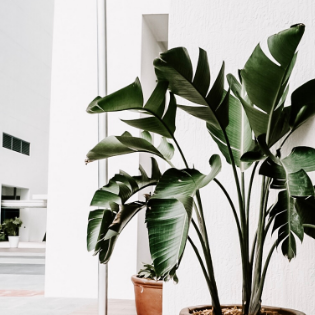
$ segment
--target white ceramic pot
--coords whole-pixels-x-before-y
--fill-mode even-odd
[[[17,248],[19,243],[19,236],[8,236],[9,242],[11,248]]]

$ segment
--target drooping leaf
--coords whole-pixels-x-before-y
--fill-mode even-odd
[[[111,210],[105,209],[106,210],[102,209],[103,210],[95,210],[90,212],[89,214],[87,232],[87,247],[88,251],[96,250],[95,249],[98,242],[98,241],[104,237],[107,231],[109,226],[112,222],[114,218],[114,214]],[[104,249],[108,249],[108,241],[102,241],[102,245]]]
[[[87,153],[87,162],[90,162],[115,156],[123,155],[138,152],[144,152],[154,154],[164,159],[163,155],[149,142],[144,139],[135,137],[125,136],[109,136],[104,139],[97,144],[94,148]]]
[[[94,210],[90,212],[87,236],[87,242],[88,250],[94,250],[95,254],[99,254],[99,258],[100,262],[105,263],[109,260],[113,251],[116,241],[123,229],[133,217],[136,213],[145,207],[145,202],[138,202],[126,203],[132,196],[136,194],[142,189],[148,186],[157,184],[161,176],[156,160],[151,157],[151,177],[147,175],[141,166],[139,167],[141,175],[132,176],[122,171],[110,179],[108,184],[96,191],[91,202],[91,206],[97,206],[108,207],[104,210]]]
[[[298,88],[292,93],[291,98],[290,126],[295,130],[296,129],[311,117],[315,115],[315,79],[314,79],[307,82]]]
[[[278,246],[282,241],[282,252],[290,260],[296,256],[296,244],[294,234],[302,241],[304,236],[304,232],[303,221],[310,222],[315,218],[312,214],[309,215],[305,206],[308,203],[304,200],[314,200],[314,188],[310,179],[306,172],[314,170],[314,166],[312,162],[313,149],[305,147],[298,147],[293,149],[290,155],[282,159],[275,157],[271,158],[269,150],[262,137],[260,137],[261,148],[268,157],[262,164],[259,172],[263,175],[272,178],[271,188],[283,190],[279,193],[277,202],[270,213],[271,218],[275,218],[274,223],[273,231],[279,229],[278,234]]]
[[[275,217],[273,229],[273,232],[278,229],[278,246],[283,240],[282,247],[282,251],[285,256],[290,260],[296,256],[296,243],[294,235],[296,235],[303,242],[304,232],[302,222],[298,213],[295,206],[295,200],[289,195],[287,191],[281,191],[278,196],[278,200],[271,212],[271,215]]]
[[[192,212],[193,202],[193,198],[188,196],[180,199],[171,198],[169,199],[150,199],[147,212],[146,213],[146,219],[149,237],[151,257],[152,257],[157,275],[160,276],[170,273],[173,268],[178,266],[179,262],[184,250],[187,238]]]
[[[195,194],[197,190],[205,186],[217,175],[221,168],[221,163],[219,155],[213,155],[210,160],[211,172],[207,175],[202,174],[198,171],[194,169],[190,169],[178,170],[173,168],[166,171],[161,178],[157,186],[153,195],[148,203],[148,209],[146,215],[146,219],[149,235],[150,250],[154,265],[158,275],[165,275],[178,267],[186,243],[192,212],[193,200],[192,198]]]

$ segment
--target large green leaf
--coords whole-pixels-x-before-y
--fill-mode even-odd
[[[91,202],[91,206],[100,206],[108,208],[104,210],[94,210],[90,212],[87,234],[87,245],[89,251],[94,250],[95,254],[99,254],[99,259],[102,263],[106,263],[110,258],[118,237],[124,228],[137,212],[145,207],[147,203],[139,202],[126,203],[132,196],[136,194],[142,189],[148,186],[157,184],[161,176],[156,160],[151,158],[152,163],[151,168],[151,176],[149,177],[140,165],[139,168],[141,175],[136,176],[132,176],[122,171],[110,179],[108,184],[96,191]]]
[[[295,239],[294,234],[303,242],[304,232],[302,222],[298,213],[295,206],[295,201],[292,196],[289,195],[287,191],[281,191],[278,196],[278,200],[271,212],[271,216],[275,217],[273,229],[273,232],[278,229],[278,245],[283,241],[281,248],[284,255],[290,260],[296,256],[296,243]]]
[[[111,136],[107,137],[101,141],[92,149],[87,153],[87,162],[91,162],[96,160],[105,159],[110,157],[128,154],[138,152],[144,152],[154,154],[164,159],[164,157],[151,143],[146,140],[142,138],[133,137],[129,135],[124,135],[120,136]]]
[[[112,223],[108,227],[104,236],[100,240],[97,244],[95,248],[95,252],[99,254],[99,259],[101,263],[107,263],[111,257],[114,247],[119,236],[122,231],[128,223],[138,212],[146,207],[146,204],[143,202],[134,202],[129,204],[119,205],[118,207],[118,211]],[[108,247],[103,246],[102,242],[108,242]]]
[[[315,79],[313,79],[304,84],[298,88],[292,93],[291,98],[290,126],[294,129],[296,129],[311,117],[315,115]]]
[[[148,203],[148,209],[146,215],[146,219],[149,235],[150,250],[154,265],[158,275],[164,275],[177,268],[184,250],[187,238],[192,213],[193,197],[197,190],[205,186],[217,175],[221,168],[221,163],[219,155],[213,155],[210,160],[211,172],[207,175],[202,174],[198,171],[194,169],[188,169],[180,170],[172,168],[166,171],[161,178],[152,197]]]
[[[140,112],[144,112],[150,116],[131,120],[122,120],[127,124],[140,129],[150,131],[161,135],[165,137],[172,138],[176,128],[175,124],[176,110],[176,100],[173,94],[170,92],[170,101],[167,109],[165,112],[165,105],[166,93],[168,86],[168,82],[165,80],[158,81],[156,86],[150,97],[145,105],[143,103],[143,97],[142,90],[139,79],[136,78],[135,82],[109,95],[102,98],[98,96],[88,105],[87,112],[91,114],[127,110],[137,110]]]
[[[102,98],[99,96],[94,99],[89,105],[86,110],[88,113],[93,114],[98,113],[98,114],[106,112],[111,112],[134,109],[141,109],[143,106],[143,97],[142,90],[140,82],[138,78],[136,78],[135,82],[122,89],[107,96]]]
[[[147,212],[146,213],[146,219],[149,237],[150,248],[151,256],[153,260],[155,269],[159,277],[168,273],[175,267],[177,268],[185,247],[192,213],[193,202],[193,198],[183,196],[180,200],[175,198],[165,199],[150,199]]]
[[[125,123],[136,128],[153,132],[161,135],[168,138],[172,138],[176,129],[175,125],[176,109],[176,100],[173,94],[170,92],[170,98],[169,105],[166,112],[163,116],[153,116],[136,119],[130,120],[121,120]],[[150,107],[145,106],[145,109],[153,107],[152,102],[149,103]],[[155,110],[164,109],[164,106],[161,105]],[[165,93],[164,97],[163,101],[165,101]],[[160,114],[159,112],[156,114]]]
[[[284,104],[288,89],[288,81],[295,63],[296,57],[296,50],[304,32],[304,25],[299,24],[272,36],[268,37],[268,48],[271,55],[276,61],[275,62],[268,58],[258,44],[240,73],[244,87],[249,98],[253,105],[248,102],[237,90],[234,94],[239,98],[245,110],[251,126],[257,137],[262,134],[268,134],[267,142],[270,147],[272,145],[289,131],[288,119],[289,111],[284,108]]]
[[[293,149],[290,155],[281,159],[274,157],[269,157],[262,163],[259,173],[272,178],[271,188],[284,189],[279,193],[277,202],[270,213],[271,218],[275,218],[273,230],[279,229],[278,234],[278,246],[282,241],[282,252],[290,260],[296,256],[296,243],[294,233],[302,242],[304,234],[303,224],[310,224],[313,220],[314,216],[308,214],[305,199],[314,200],[314,188],[310,179],[306,172],[315,171],[315,165],[313,161],[315,154],[315,149],[304,147],[298,147]],[[262,148],[268,156],[271,155],[267,152],[267,144],[261,144]],[[262,138],[259,138],[260,142],[262,142]],[[300,205],[297,209],[297,204]]]
[[[315,197],[313,196],[305,199],[299,198],[297,199],[295,204],[301,221],[303,225],[306,224],[310,225],[315,226]],[[304,227],[304,232],[308,235],[315,239],[315,230],[314,228]]]
[[[105,209],[95,210],[90,212],[89,214],[87,232],[87,247],[88,251],[89,251],[95,250],[96,244],[97,246],[98,241],[104,237],[107,231],[109,226],[112,222],[114,218],[114,214],[111,210]],[[107,250],[109,243],[108,241],[104,241],[102,243],[102,247]]]
[[[222,106],[224,95],[224,62],[216,80],[209,92],[208,91],[210,83],[210,73],[207,54],[204,50],[199,49],[199,56],[196,73],[193,78],[193,67],[188,53],[186,49],[182,47],[177,47],[160,54],[160,58],[155,59],[154,63],[156,74],[159,80],[165,80],[169,82],[169,87],[170,91],[194,103],[204,106],[204,110],[199,107],[195,110],[199,110],[200,114],[194,114],[194,115],[207,121],[218,129],[225,128],[228,124],[228,103],[225,103],[226,106]],[[186,109],[189,113],[189,108]]]

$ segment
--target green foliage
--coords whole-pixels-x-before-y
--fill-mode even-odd
[[[157,276],[157,274],[154,266],[152,262],[151,264],[143,264],[143,268],[139,270],[139,271],[136,277],[149,279],[157,281],[168,281],[167,276]],[[178,281],[177,277],[174,277],[175,280],[174,281],[178,282]]]
[[[315,198],[314,187],[308,173],[315,170],[315,149],[306,146],[294,147],[288,156],[281,157],[282,147],[293,132],[315,115],[315,78],[298,87],[289,97],[289,82],[297,57],[297,49],[304,32],[304,24],[297,24],[288,29],[269,37],[267,42],[271,58],[266,55],[258,44],[239,73],[239,81],[231,74],[226,75],[229,88],[225,89],[224,62],[212,86],[207,53],[200,48],[195,72],[188,51],[182,47],[173,48],[161,54],[154,62],[157,84],[147,103],[143,104],[142,88],[138,79],[130,85],[108,96],[95,98],[88,107],[88,113],[99,113],[126,110],[136,110],[148,116],[123,122],[142,130],[140,138],[125,132],[122,136],[111,136],[104,139],[87,154],[88,162],[100,159],[138,152],[153,154],[167,161],[171,167],[161,174],[156,161],[152,158],[152,170],[150,178],[140,166],[141,175],[133,177],[122,171],[111,179],[108,184],[96,191],[90,206],[101,207],[90,212],[87,239],[88,249],[99,255],[100,262],[107,263],[111,256],[117,238],[131,218],[142,209],[146,209],[146,220],[153,266],[146,264],[140,275],[156,278],[177,280],[176,274],[188,240],[192,247],[200,264],[212,298],[214,315],[222,315],[214,272],[202,202],[199,190],[206,186],[212,181],[219,185],[229,202],[236,224],[239,238],[242,263],[243,283],[242,305],[244,315],[256,315],[260,313],[262,292],[269,263],[276,247],[281,246],[282,252],[290,260],[296,256],[296,238],[302,242],[306,235],[315,238]],[[175,135],[177,107],[201,121],[204,125],[226,160],[231,166],[238,199],[238,210],[228,192],[216,177],[221,169],[221,158],[214,154],[210,159],[211,171],[206,175],[189,166]],[[257,228],[251,226],[249,211],[255,206],[250,206],[251,192],[257,169],[262,177],[260,202],[256,201],[259,220]],[[143,188],[151,185],[155,187],[153,194],[146,196],[146,200],[128,203],[129,199]],[[266,255],[264,244],[271,225],[273,232],[278,231],[277,240]],[[185,164],[185,169],[178,169],[170,162],[176,148]],[[257,230],[252,250],[249,249],[249,228]],[[189,235],[191,225],[195,230],[200,244],[199,249]],[[269,189],[278,189],[278,198],[273,202],[269,200]],[[155,148],[151,132],[162,136],[160,145]],[[177,105],[175,94],[188,101],[189,105]],[[247,184],[245,176],[247,169],[252,171]],[[166,107],[167,90],[169,90],[169,103]]]
[[[13,219],[5,219],[2,225],[2,229],[6,235],[11,236],[17,236],[18,234],[18,229],[22,226],[23,222],[20,220],[21,219],[16,217]]]

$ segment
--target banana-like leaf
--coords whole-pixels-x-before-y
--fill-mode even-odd
[[[173,168],[166,171],[161,178],[152,197],[148,203],[148,209],[146,213],[146,219],[148,230],[151,255],[156,271],[158,275],[164,275],[177,268],[183,253],[187,239],[192,212],[193,198],[197,190],[205,186],[217,175],[221,168],[221,161],[219,155],[213,155],[210,160],[211,172],[207,175],[202,174],[194,169],[190,169],[178,170]]]
[[[289,195],[287,191],[281,191],[278,196],[278,200],[272,210],[270,214],[273,217],[275,217],[274,221],[273,232],[278,229],[278,246],[282,241],[282,249],[283,255],[287,256],[289,260],[290,260],[296,256],[296,243],[294,233],[302,242],[304,237],[304,231],[302,221],[295,206],[295,201],[292,196]]]
[[[136,128],[153,132],[168,138],[172,138],[176,128],[175,124],[176,110],[176,100],[173,94],[170,92],[170,99],[168,107],[165,113],[165,97],[168,86],[168,82],[165,80],[158,81],[155,89],[145,105],[143,103],[143,95],[141,85],[139,79],[137,77],[135,82],[109,95],[102,98],[98,96],[88,105],[87,112],[91,114],[127,110],[136,110],[147,113],[150,117],[146,117],[132,120],[121,120],[124,122]]]
[[[151,143],[152,144],[153,144],[153,140],[152,135],[147,131],[145,130],[141,132],[141,138],[142,138]]]
[[[177,269],[181,255],[182,256],[186,243],[192,212],[193,202],[193,198],[189,196],[185,197],[183,196],[180,200],[175,198],[165,199],[150,199],[147,212],[146,213],[146,219],[149,237],[150,248],[151,256],[153,260],[155,269],[158,276],[162,276],[171,272],[174,267]]]
[[[296,199],[296,200],[295,204],[301,221],[303,225],[307,224],[315,226],[315,197],[312,196],[305,199],[300,198]],[[315,239],[315,230],[314,228],[304,227],[304,232],[311,237]]]
[[[154,59],[154,65],[156,74],[159,80],[165,80],[169,82],[169,87],[170,91],[194,103],[204,106],[205,108],[199,107],[194,111],[194,116],[205,120],[218,129],[222,129],[226,127],[229,121],[228,102],[223,103],[224,93],[224,62],[216,80],[209,92],[208,91],[210,83],[210,73],[207,54],[203,49],[199,49],[199,57],[196,72],[193,78],[193,67],[188,53],[186,49],[182,47],[177,47],[160,54],[160,58]],[[191,109],[187,108],[188,113]]]
[[[95,249],[95,248],[97,244],[105,235],[107,231],[109,226],[112,222],[114,218],[114,214],[111,210],[105,209],[99,209],[101,210],[96,210],[92,211],[89,213],[87,233],[87,247],[88,251],[96,250]],[[108,248],[109,242],[104,241],[102,242],[102,246],[105,250],[106,249]]]
[[[150,131],[161,135],[168,138],[172,138],[176,129],[175,125],[176,109],[176,100],[173,94],[170,92],[170,99],[168,108],[166,112],[163,116],[164,117],[154,116],[141,118],[137,119],[129,120],[121,120],[125,123],[131,126],[136,128]],[[150,107],[146,106],[143,108],[146,109],[153,107],[152,102],[149,103]],[[164,106],[160,106],[157,110],[160,108],[164,109]],[[165,94],[164,95],[163,103],[165,101]],[[157,88],[160,86],[158,84]],[[148,103],[151,100],[149,99]]]
[[[91,206],[100,206],[108,208],[104,210],[94,210],[90,212],[87,234],[87,245],[89,251],[94,250],[95,254],[99,254],[99,259],[102,263],[106,263],[110,258],[118,237],[123,229],[136,213],[145,207],[146,204],[142,202],[135,202],[126,204],[126,201],[142,189],[148,186],[157,184],[161,176],[156,160],[151,158],[152,163],[151,168],[151,176],[149,177],[140,165],[139,168],[141,175],[136,176],[132,176],[122,171],[111,178],[108,184],[96,191],[91,202]]]
[[[311,117],[315,115],[315,79],[313,79],[304,84],[298,88],[292,93],[291,98],[290,126],[295,130]]]
[[[157,149],[159,150],[167,160],[171,160],[173,158],[175,149],[172,143],[168,142],[166,138],[162,137],[161,142]]]
[[[128,154],[138,152],[144,152],[153,154],[158,156],[163,159],[165,159],[161,152],[158,151],[151,143],[146,140],[142,138],[133,137],[128,135],[123,135],[121,136],[111,136],[107,137],[101,141],[92,149],[87,153],[87,162],[91,162],[96,160],[105,159],[110,157]]]
[[[314,188],[310,179],[306,172],[315,171],[315,165],[313,161],[315,155],[315,150],[307,147],[298,147],[293,149],[290,155],[281,159],[268,157],[262,164],[259,173],[272,178],[271,188],[283,189],[278,196],[278,201],[273,208],[270,214],[273,219],[275,217],[273,231],[279,229],[278,234],[278,244],[282,243],[282,252],[290,260],[296,256],[296,244],[294,234],[302,241],[304,234],[303,224],[310,224],[313,220],[314,216],[307,214],[307,199],[314,200]],[[266,151],[267,145],[262,143],[261,147],[265,152],[267,156],[271,155]],[[260,142],[262,142],[262,138],[259,138]]]
[[[304,25],[299,24],[272,36],[268,37],[268,48],[272,56],[276,62],[274,62],[267,57],[258,44],[250,58],[249,58],[240,74],[248,97],[255,106],[251,105],[237,90],[232,90],[241,102],[245,110],[251,126],[257,138],[260,134],[268,134],[268,147],[272,145],[287,133],[290,129],[288,121],[289,119],[289,110],[284,108],[284,104],[288,89],[288,83],[296,58],[296,50],[304,32]]]
[[[145,208],[146,204],[143,202],[134,202],[129,204],[119,205],[119,210],[115,217],[113,221],[106,230],[104,229],[105,236],[103,236],[97,244],[95,248],[95,253],[99,253],[99,259],[101,263],[107,263],[111,257],[114,247],[119,236],[122,231],[131,219],[141,210]],[[103,245],[108,243],[108,247]]]

